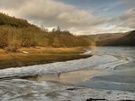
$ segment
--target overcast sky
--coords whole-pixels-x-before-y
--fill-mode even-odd
[[[64,30],[68,30],[77,35],[82,34],[88,34],[86,35],[93,34],[104,33],[123,32],[135,29],[135,0],[0,0],[0,12],[8,13],[8,15],[9,15],[21,18],[26,19],[31,23],[35,24],[39,26],[42,25],[46,28],[52,28],[56,26],[60,26],[60,28]]]

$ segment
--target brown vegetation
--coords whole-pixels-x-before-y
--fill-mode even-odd
[[[96,41],[96,45],[99,46],[135,46],[135,41],[134,43],[135,37],[135,31],[128,31],[130,32],[121,33],[107,34],[102,34],[90,36]]]
[[[76,36],[72,35],[69,31],[60,31],[62,30],[58,27],[57,29],[53,29],[53,30],[49,32],[47,29],[41,28],[38,27],[27,22],[27,20],[20,19],[6,15],[7,14],[0,13],[0,60],[0,68],[14,67],[30,65],[45,63],[53,62],[58,61],[63,61],[73,59],[83,58],[91,55],[84,55],[86,56],[80,55],[79,56],[81,49],[77,47],[82,47],[84,46],[86,47],[94,45],[94,41],[92,39],[82,36]],[[71,47],[76,47],[75,49]]]
[[[82,52],[82,48],[77,47],[75,48],[55,48],[45,47],[47,48],[43,47],[38,47],[32,48],[32,47],[30,48],[21,48],[17,50],[19,51],[15,52],[10,52],[3,50],[5,49],[0,49],[0,69],[2,69],[12,67],[16,67],[32,65],[39,64],[51,63],[52,62],[63,61],[75,59],[84,58],[91,56],[92,55],[78,55]],[[25,53],[23,52],[27,52],[27,54]]]
[[[92,43],[94,43],[92,39],[89,38],[89,39],[85,37],[77,36],[72,35],[69,31],[61,31],[59,27],[56,29],[54,29],[50,32],[49,33],[46,29],[42,29],[38,27],[37,27],[34,25],[29,24],[26,20],[20,19],[16,19],[15,17],[11,17],[5,14],[0,13],[0,47],[3,48],[7,49],[9,51],[17,51],[18,48],[23,47],[33,47],[37,46],[48,47],[57,47],[55,48],[62,47],[73,47],[84,46],[88,46],[95,45]]]

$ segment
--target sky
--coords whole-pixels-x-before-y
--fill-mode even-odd
[[[58,26],[63,30],[67,30],[71,32],[76,35],[89,35],[94,34],[109,33],[124,32],[132,30],[135,28],[135,0],[0,0],[0,12],[6,13],[7,14],[11,16],[15,16],[17,18],[22,18],[28,20],[29,22],[38,26],[44,26],[44,28],[52,29]]]

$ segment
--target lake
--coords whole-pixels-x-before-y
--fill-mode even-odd
[[[0,101],[56,101],[61,101],[65,100],[78,101],[85,101],[86,99],[91,97],[96,98],[104,98],[110,100],[130,99],[135,100],[135,47],[97,47],[97,48],[90,50],[93,55],[93,56],[85,59],[81,59],[68,61],[64,62],[59,62],[42,65],[37,65],[25,67],[17,68],[12,68],[1,70],[0,71],[0,79],[1,77],[0,86]],[[30,76],[32,77],[27,77],[27,79],[23,79],[21,78],[25,76]],[[13,77],[12,79],[6,77]],[[2,78],[7,78],[5,79]]]

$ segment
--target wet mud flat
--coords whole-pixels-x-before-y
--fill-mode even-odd
[[[135,98],[135,93],[133,92],[128,91],[114,90],[106,88],[102,89],[97,87],[100,86],[98,85],[103,83],[94,84],[96,85],[96,86],[92,88],[89,83],[91,83],[91,79],[92,80],[99,77],[100,80],[102,80],[102,77],[105,72],[102,70],[90,70],[86,69],[88,70],[82,70],[70,72],[54,74],[44,75],[35,76],[31,77],[26,77],[22,79],[18,78],[16,78],[4,80],[1,81],[0,90],[0,95],[1,93],[0,100],[3,101],[8,101],[8,100],[13,101],[25,101],[28,99],[34,101],[79,101],[85,101],[90,98],[97,99],[106,99],[109,101],[114,101],[121,100],[119,101],[126,100],[134,100]],[[83,85],[80,83],[84,83],[89,84],[89,86]],[[7,99],[6,100],[2,100],[5,99]],[[106,83],[105,86],[107,83],[106,81]]]
[[[106,99],[110,101],[125,100],[134,100],[135,98],[135,93],[126,91],[111,90],[99,89],[93,89],[85,87],[81,87],[73,85],[69,85],[56,82],[46,81],[35,81],[20,79],[13,79],[11,80],[5,80],[1,81],[0,90],[0,101],[87,101],[85,100],[90,98],[97,99]]]
[[[110,101],[125,100],[135,100],[135,92],[134,88],[135,80],[134,81],[135,73],[134,75],[135,70],[134,68],[135,64],[134,49],[130,48],[126,48],[126,52],[124,48],[103,48],[99,48],[92,57],[84,59],[75,60],[63,62],[59,62],[42,65],[38,65],[21,68],[13,68],[0,71],[0,77],[13,77],[15,76],[19,78],[17,78],[1,80],[0,83],[0,101],[35,101],[86,101],[86,99],[91,99],[89,98],[98,99],[106,99]],[[21,77],[25,77],[24,76],[26,77],[22,79]]]
[[[70,72],[54,74],[38,76],[30,77],[26,77],[22,79],[25,79],[34,81],[38,81],[39,82],[44,81],[53,83],[65,86],[67,86],[70,88],[66,88],[63,92],[67,93],[73,93],[73,95],[79,94],[81,95],[77,95],[75,99],[74,97],[73,100],[70,94],[69,94],[70,98],[69,96],[68,100],[57,100],[60,101],[94,101],[94,98],[97,101],[114,101],[121,100],[119,101],[128,100],[135,100],[135,93],[131,91],[121,90],[117,89],[113,89],[110,82],[110,88],[109,90],[108,83],[107,81],[105,85],[104,83],[104,86],[107,87],[102,89],[103,86],[101,82],[95,83],[95,87],[91,84],[94,77],[100,77],[104,76],[105,72],[102,70],[92,70],[86,69],[88,70],[82,70]],[[56,96],[59,94],[55,94],[59,92],[53,92],[46,95],[52,96]],[[93,100],[89,99],[92,98]],[[99,86],[102,85],[102,87]],[[85,83],[87,84],[82,84]],[[130,84],[129,86],[131,86]],[[77,94],[74,94],[75,93]]]
[[[80,82],[82,82],[88,80],[97,75],[99,75],[103,74],[103,71],[101,70],[93,70],[88,69],[84,70],[80,70],[76,71],[59,73],[55,74],[43,75],[31,76],[23,77],[23,79],[38,81],[50,81],[64,83],[76,85]]]

